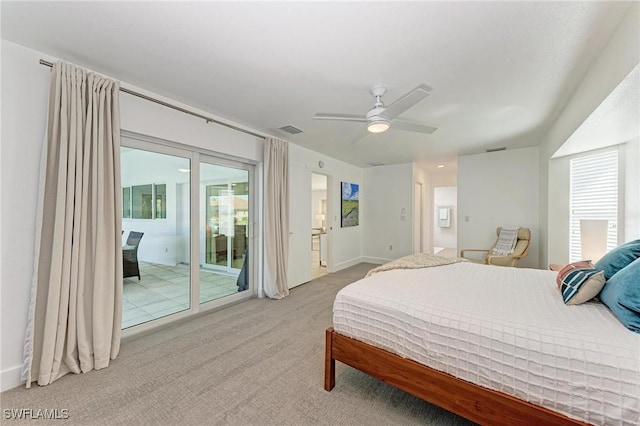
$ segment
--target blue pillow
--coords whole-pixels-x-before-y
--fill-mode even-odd
[[[640,238],[639,240],[631,241],[617,247],[610,251],[595,264],[595,268],[605,270],[604,275],[607,280],[611,278],[616,273],[628,265],[636,259],[640,257]]]
[[[613,275],[606,283],[600,294],[600,299],[616,316],[627,328],[637,333],[640,333],[640,257]]]

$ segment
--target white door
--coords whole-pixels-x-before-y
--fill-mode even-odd
[[[422,204],[423,206],[422,195],[422,183],[416,181],[414,191],[414,220],[413,229],[414,233],[413,238],[413,250],[414,254],[423,253],[423,211]]]
[[[289,289],[307,282],[311,280],[311,231],[312,227],[311,218],[311,171],[301,166],[291,164],[289,172],[289,194],[290,198],[289,203],[289,218],[290,222],[289,235],[289,246],[288,277]]]

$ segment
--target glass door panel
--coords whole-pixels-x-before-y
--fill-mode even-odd
[[[200,271],[200,304],[248,289],[247,253],[248,243],[248,228],[250,215],[249,172],[243,165],[231,166],[203,162],[200,166],[200,185],[203,198],[201,213],[203,227],[201,231],[201,261],[202,267]]]
[[[190,159],[178,156],[127,147],[121,147],[121,174],[123,202],[122,234],[123,254],[123,308],[122,329],[134,326],[186,310],[190,308],[190,175]]]

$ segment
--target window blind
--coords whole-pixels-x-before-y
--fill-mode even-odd
[[[580,219],[591,219],[608,220],[607,251],[613,249],[617,244],[618,196],[618,149],[579,157],[570,160],[570,262],[582,260],[581,248]]]

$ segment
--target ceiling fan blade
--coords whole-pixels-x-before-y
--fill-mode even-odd
[[[316,113],[313,119],[324,120],[350,121],[361,122],[367,122],[367,118],[363,115],[349,114],[342,114],[320,113]]]
[[[431,89],[425,85],[420,85],[397,100],[386,108],[381,115],[389,120],[392,120],[428,96]]]
[[[416,132],[421,133],[430,134],[434,133],[438,128],[430,126],[424,124],[403,120],[396,119],[391,123],[391,128],[395,130],[400,130]]]
[[[354,136],[349,143],[351,145],[353,145],[357,143],[370,134],[365,127]]]

